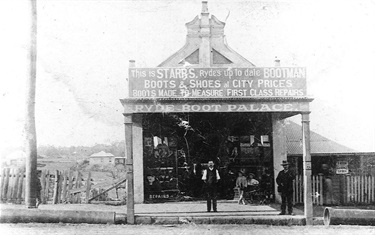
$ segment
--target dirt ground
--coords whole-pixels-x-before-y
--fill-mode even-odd
[[[286,234],[291,235],[295,234],[316,235],[327,234],[338,235],[352,235],[357,234],[366,235],[375,234],[375,227],[367,226],[331,226],[327,227],[323,226],[279,226],[257,225],[198,225],[194,224],[178,225],[170,225],[166,226],[158,225],[112,225],[66,224],[32,224],[0,224],[0,233],[3,235],[8,235],[15,234],[19,235],[50,234],[63,234],[76,235],[109,234],[113,235],[120,234],[164,234],[162,235],[177,234],[181,235],[188,234],[199,234],[203,235],[210,234],[254,234],[271,235]]]

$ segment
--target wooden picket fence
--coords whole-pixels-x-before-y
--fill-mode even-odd
[[[40,191],[41,201],[43,204],[50,203],[56,204],[61,203],[84,203],[89,201],[90,197],[95,196],[91,190],[92,183],[91,180],[91,175],[90,171],[85,179],[82,177],[82,173],[78,171],[57,171],[51,172],[47,170],[43,170],[40,177],[41,187],[41,193]],[[18,203],[23,203],[25,198],[25,189],[26,179],[24,170],[16,168],[3,168],[1,175],[1,202]]]
[[[347,204],[374,204],[375,202],[375,176],[367,175],[349,175],[344,177],[346,177],[346,189],[347,193],[345,198],[344,199],[344,203]]]
[[[313,204],[319,205],[323,205],[323,176],[317,175],[313,175],[311,179],[312,185],[312,200]],[[304,194],[303,179],[302,175],[297,175],[293,183],[293,190],[294,188],[293,197],[293,205],[297,204],[305,202],[304,201]]]
[[[24,175],[24,171],[20,169],[15,169],[5,168],[2,170],[1,177],[1,183],[0,188],[1,192],[1,201],[4,202],[19,203],[19,204],[24,201],[25,182]]]

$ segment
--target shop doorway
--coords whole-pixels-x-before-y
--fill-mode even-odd
[[[218,192],[220,199],[233,199],[235,195],[235,182],[239,171],[244,171],[246,176],[252,173],[262,183],[267,183],[266,187],[273,193],[273,163],[272,140],[272,125],[270,113],[154,113],[143,115],[143,144],[145,201],[154,202],[169,200],[199,200],[204,198],[203,189],[202,172],[208,161],[213,160],[221,175],[221,179]]]

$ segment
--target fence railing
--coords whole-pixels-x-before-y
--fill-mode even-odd
[[[319,205],[323,205],[323,176],[318,175],[314,175],[311,177],[312,189],[312,200],[313,204]],[[294,188],[293,197],[293,203],[296,204],[303,203],[304,201],[304,194],[303,179],[302,175],[297,175],[293,183],[293,190]]]
[[[346,188],[347,194],[345,198],[344,196],[344,203],[348,204],[352,203],[361,204],[371,204],[375,203],[375,176],[367,175],[353,175],[349,176],[346,176]]]
[[[40,194],[41,204],[51,203],[55,204],[60,203],[81,203],[88,202],[90,197],[92,197],[101,192],[99,190],[92,190],[91,174],[89,171],[85,179],[80,171],[58,171],[58,170],[51,172],[47,170],[43,170],[41,173],[40,180],[41,187]],[[2,202],[16,203],[20,203],[24,202],[25,196],[25,190],[26,178],[24,170],[16,168],[3,168],[1,174],[1,182],[0,189]]]

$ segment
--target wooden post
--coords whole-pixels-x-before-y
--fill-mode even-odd
[[[6,168],[2,168],[1,176],[1,180],[0,193],[0,200],[3,200],[3,192],[5,180],[5,175],[6,175],[5,171],[6,173]]]
[[[3,185],[2,196],[2,200],[4,203],[7,199],[8,190],[9,184],[9,178],[10,170],[11,169],[7,168],[5,170],[4,182]]]
[[[45,199],[46,183],[46,171],[44,170],[42,170],[41,175],[40,182],[41,180],[41,194],[40,192],[41,198],[41,204],[44,204],[45,203]]]
[[[82,184],[82,176],[81,172],[77,171],[77,182],[76,186],[77,190],[79,188],[81,188]],[[76,201],[77,203],[81,203],[81,193],[77,193],[76,196]]]
[[[66,199],[67,197],[67,177],[68,179],[67,173],[68,172],[64,171],[63,175],[64,179],[63,177],[62,188],[62,194],[61,198],[63,203],[64,203],[68,200]]]
[[[58,184],[57,196],[58,200],[57,203],[61,203],[62,187],[63,176],[64,177],[63,171],[59,171]]]
[[[24,170],[21,170],[20,173],[19,181],[18,186],[17,195],[17,199],[16,203],[19,204],[21,204],[23,200],[22,197],[24,182]]]
[[[88,174],[86,182],[86,202],[88,205],[90,196],[91,184],[91,171],[89,171]]]
[[[58,192],[59,176],[59,172],[57,169],[55,172],[54,184],[53,197],[53,204],[57,204],[58,202]]]
[[[132,131],[133,127],[132,114],[124,114],[125,120],[125,153],[126,159],[127,181],[127,223],[129,224],[133,224],[135,223],[134,212],[134,183],[133,162],[133,153],[132,148],[133,150]]]
[[[49,200],[50,196],[49,198],[50,184],[50,174],[48,170],[46,172],[47,178],[46,176],[45,196],[43,203],[45,203],[46,204]]]
[[[302,113],[302,121],[303,143],[303,161],[304,183],[304,213],[306,220],[306,225],[312,225],[313,214],[312,195],[311,172],[312,167],[311,169],[310,138],[310,126],[309,113]]]
[[[24,174],[24,176],[22,180],[23,180],[22,195],[23,202],[24,201],[26,201],[26,195],[25,197],[26,192],[25,194],[26,188],[26,174]]]
[[[25,163],[26,169],[26,179],[25,200],[25,204],[27,208],[36,208],[36,191],[37,169],[37,143],[35,121],[35,103],[36,81],[36,71],[37,49],[37,5],[36,0],[30,0],[30,9],[31,25],[30,29],[29,61],[29,66],[27,66],[28,73],[29,75],[27,80],[26,95],[26,105],[25,128],[25,147],[26,159]]]
[[[71,171],[69,171],[68,180],[69,180],[68,193],[67,191],[68,195],[68,202],[72,203],[73,199],[73,195],[70,194],[71,189],[72,191],[73,185],[73,172]]]
[[[12,194],[12,202],[15,203],[17,202],[18,189],[19,181],[21,170],[19,167],[15,172],[15,178],[14,185],[13,189],[14,187]]]
[[[14,184],[14,173],[15,169],[13,168],[10,169],[9,178],[8,188],[7,197],[7,202],[12,202],[12,195]]]

